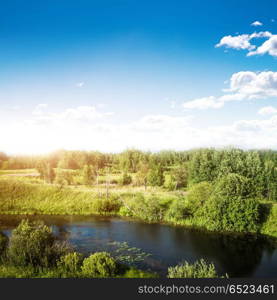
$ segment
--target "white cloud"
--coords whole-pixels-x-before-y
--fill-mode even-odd
[[[44,104],[39,104],[32,113],[37,117],[25,121],[29,124],[34,124],[47,125],[50,123],[60,125],[58,124],[77,123],[86,123],[95,121],[100,119],[106,116],[109,116],[113,114],[112,112],[108,112],[104,113],[100,112],[93,106],[81,106],[74,108],[69,108],[59,113],[46,113],[41,109],[47,106]]]
[[[76,87],[80,87],[79,88],[83,87],[85,83],[83,82],[78,82],[77,84],[76,82]]]
[[[272,56],[277,56],[277,35],[273,35],[260,46],[254,51],[250,51],[247,55],[248,56],[259,55],[263,55],[267,53],[268,54]]]
[[[223,47],[230,48],[238,50],[248,50],[247,56],[262,55],[267,53],[272,56],[277,56],[277,36],[268,31],[262,31],[260,32],[255,32],[251,34],[245,34],[233,36],[230,35],[222,37],[219,43],[214,46],[217,47]],[[262,45],[258,47],[250,42],[253,40],[259,38],[268,38]]]
[[[267,106],[262,108],[258,111],[259,114],[264,115],[268,115],[277,114],[277,108],[275,108],[271,106]]]
[[[230,35],[222,37],[220,41],[215,47],[220,47],[224,46],[228,48],[231,48],[239,50],[241,49],[246,50],[251,50],[255,48],[255,46],[251,45],[250,41],[250,37],[248,34],[244,34],[242,35],[232,36]]]
[[[206,97],[195,99],[194,100],[183,103],[183,107],[186,109],[197,109],[204,110],[210,108],[216,108],[214,109],[221,108],[224,104],[224,103],[220,101],[215,97],[213,96],[208,96],[210,97]]]
[[[235,146],[243,148],[277,148],[277,141],[276,137],[277,127],[277,115],[265,120],[240,120],[227,126],[219,126],[193,127],[190,116],[178,117],[167,115],[147,115],[131,123],[112,123],[105,119],[87,123],[86,124],[78,123],[77,127],[75,123],[63,122],[58,126],[52,123],[48,123],[47,126],[40,126],[36,123],[32,124],[24,124],[17,122],[11,123],[8,129],[1,133],[2,146],[1,150],[14,153],[18,153],[18,151],[30,153],[46,152],[61,148],[67,149],[96,150],[109,152],[120,151],[129,147],[135,147],[139,149],[156,151],[163,149],[171,149],[182,150],[201,147],[216,147]]]
[[[230,79],[230,88],[222,90],[227,93],[219,97],[210,96],[190,101],[183,103],[183,107],[186,109],[200,109],[200,110],[212,108],[217,109],[223,107],[226,102],[258,99],[262,99],[277,96],[277,72],[268,71],[260,72],[245,71],[241,71],[233,74]]]
[[[252,23],[251,26],[256,26],[254,27],[258,26],[262,26],[264,24],[259,21],[256,21]]]

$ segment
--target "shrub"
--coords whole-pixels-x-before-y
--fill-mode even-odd
[[[188,203],[188,207],[191,212],[192,215],[196,213],[207,201],[211,195],[212,191],[212,185],[208,182],[202,182],[192,186],[187,196]]]
[[[168,278],[214,278],[218,277],[214,264],[207,264],[204,259],[201,259],[192,264],[185,262],[176,266],[168,268]]]
[[[8,238],[4,233],[0,232],[0,258],[4,256],[6,253],[7,248],[8,244]]]
[[[147,175],[147,183],[151,186],[162,186],[164,182],[164,178],[163,171],[162,167],[158,165],[150,169]]]
[[[155,222],[160,221],[163,219],[166,209],[166,207],[161,203],[157,197],[153,197],[147,198],[140,194],[136,194],[131,200],[125,201],[125,205],[128,209],[130,211],[130,215],[142,219],[146,221]],[[125,210],[125,216],[127,212]]]
[[[73,275],[79,272],[82,264],[83,258],[82,254],[75,252],[71,252],[73,253],[69,253],[61,257],[57,264],[57,265],[60,270],[61,271],[66,274],[71,274]]]
[[[82,267],[81,267],[83,275],[87,277],[114,277],[116,273],[117,269],[117,265],[115,260],[106,252],[98,252],[93,254],[87,258],[84,259]]]
[[[121,185],[128,185],[132,183],[132,176],[125,172],[124,172],[120,178],[119,177],[119,182],[117,182]]]
[[[92,204],[92,207],[94,211],[100,214],[114,213],[118,212],[122,204],[118,198],[113,196],[108,197],[110,198],[99,198],[94,200]]]
[[[68,249],[62,244],[55,243],[55,239],[50,228],[41,222],[37,221],[32,223],[27,220],[23,220],[18,226],[17,228],[13,230],[10,240],[10,244],[8,250],[8,256],[10,260],[14,265],[19,266],[26,266],[31,265],[35,267],[44,266],[48,266],[56,264],[56,258],[68,251]]]
[[[82,170],[82,177],[83,181],[82,179],[84,185],[88,185],[88,186],[90,185],[94,182],[95,178],[95,174],[93,169],[92,166],[88,165],[84,165],[84,166]]]
[[[165,174],[164,177],[164,182],[163,186],[168,190],[171,191],[175,190],[177,186],[177,182],[171,174]]]
[[[181,220],[187,217],[191,216],[191,212],[188,206],[185,198],[181,199],[177,199],[172,202],[169,208],[166,213],[165,218],[168,219],[173,219],[177,221]]]

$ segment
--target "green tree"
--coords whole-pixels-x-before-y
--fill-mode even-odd
[[[188,194],[187,197],[188,204],[187,205],[190,212],[193,215],[203,208],[204,205],[208,200],[212,193],[212,187],[211,183],[207,182],[200,182],[200,183],[193,185]]]
[[[202,211],[202,217],[205,218],[208,229],[215,230],[246,232],[257,232],[259,225],[260,206],[258,200],[251,195],[251,185],[249,185],[249,179],[237,174],[228,174],[220,179],[217,183],[214,191],[212,195],[208,200]]]
[[[154,186],[162,186],[164,181],[163,168],[159,165],[155,165],[157,166],[153,166],[149,171],[147,177],[147,181],[149,185]]]
[[[83,184],[86,185],[90,185],[94,182],[95,178],[95,174],[93,169],[92,166],[88,165],[84,165],[83,169],[82,170],[82,174]]]

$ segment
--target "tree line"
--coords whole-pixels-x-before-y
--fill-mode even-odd
[[[248,179],[255,194],[271,200],[276,200],[277,194],[277,152],[272,150],[251,150],[245,151],[233,148],[227,149],[198,149],[187,151],[162,151],[155,153],[141,151],[133,149],[129,149],[120,153],[103,153],[95,151],[70,151],[60,150],[44,156],[9,156],[0,152],[0,169],[13,169],[36,168],[40,174],[41,178],[50,183],[55,182],[61,184],[82,184],[89,185],[102,183],[115,183],[125,185],[130,184],[148,186],[162,186],[169,190],[173,190],[185,188],[201,182],[213,182],[225,175],[230,174],[237,174]],[[117,178],[110,176],[113,174],[118,174]],[[105,176],[104,182],[101,176]]]

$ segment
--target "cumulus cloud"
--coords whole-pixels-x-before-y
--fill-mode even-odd
[[[250,37],[248,34],[244,34],[242,35],[232,36],[230,35],[222,37],[220,41],[215,47],[222,47],[224,46],[228,48],[231,48],[239,50],[243,49],[244,50],[251,50],[255,48],[255,46],[251,45],[250,41]]]
[[[255,32],[251,34],[244,34],[233,36],[230,35],[222,37],[219,43],[214,46],[217,47],[221,47],[230,48],[238,50],[248,50],[247,56],[260,55],[268,54],[272,56],[277,56],[277,35],[272,33],[268,31],[262,31],[260,32]],[[258,38],[264,38],[268,39],[259,46],[252,44],[252,40]]]
[[[277,108],[275,108],[271,106],[267,106],[262,108],[257,112],[261,115],[270,115],[277,114]]]
[[[245,71],[241,71],[233,74],[230,79],[230,84],[229,88],[222,90],[227,94],[217,97],[211,96],[193,100],[183,103],[183,107],[186,109],[198,109],[202,110],[210,108],[218,109],[223,107],[226,102],[258,99],[262,99],[277,96],[277,72],[268,71],[260,72]]]
[[[250,51],[247,55],[247,56],[260,55],[268,54],[272,56],[277,56],[277,35],[273,35],[260,46],[255,50],[254,51]]]
[[[252,23],[251,26],[256,26],[254,27],[258,26],[262,26],[264,24],[259,21],[256,21]]]

